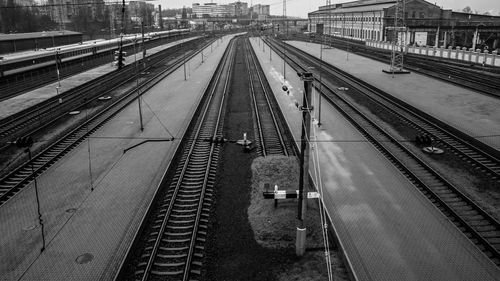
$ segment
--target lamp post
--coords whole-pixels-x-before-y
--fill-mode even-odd
[[[125,39],[131,41],[135,44],[133,45],[134,51],[134,62],[136,81],[136,85],[138,100],[139,111],[140,125],[140,130],[142,131],[144,130],[142,114],[141,97],[141,95],[139,85],[139,68],[137,60],[136,44],[138,39],[137,38],[137,34],[135,34],[133,39]]]
[[[44,230],[44,226],[41,213],[40,206],[39,192],[38,190],[37,177],[34,166],[30,147],[33,145],[33,140],[31,136],[26,137],[22,137],[18,138],[15,142],[16,146],[20,148],[24,148],[26,153],[28,153],[29,161],[31,167],[31,171],[34,183],[36,203],[37,207],[38,220],[41,228],[42,241],[42,245],[41,252],[45,251],[46,245]]]
[[[139,85],[139,76],[138,65],[136,57],[136,49],[137,35],[135,35],[134,40],[134,61],[136,73],[136,85],[138,100],[139,113],[140,123],[140,128],[141,132],[144,130],[142,114],[141,97],[141,95]],[[143,59],[144,61],[144,57],[143,55]]]
[[[122,21],[121,25],[120,42],[119,46],[118,63],[118,70],[120,70],[123,66],[123,61],[122,63],[123,57],[123,38],[125,31],[125,0],[122,0]]]
[[[283,75],[284,83],[286,79],[286,53],[285,44],[285,40],[283,39]],[[285,28],[286,14],[286,0],[283,0],[283,29]],[[285,35],[285,31],[283,31],[283,35]]]
[[[314,79],[312,73],[308,72],[304,72],[300,74],[302,82],[304,80],[304,86],[303,105],[301,106],[302,116],[301,150],[300,159],[299,187],[298,196],[298,212],[297,217],[296,240],[296,255],[300,257],[305,254],[306,244],[306,228],[304,220],[305,220],[307,207],[307,191],[309,170],[310,128],[311,117],[310,113],[313,109],[311,105],[311,96],[312,84]]]
[[[318,103],[318,127],[320,127],[322,125],[321,120],[321,108],[322,90],[322,76],[323,58],[323,44],[320,44],[320,53],[319,72],[319,84]]]

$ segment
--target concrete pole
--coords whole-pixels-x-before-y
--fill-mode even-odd
[[[298,205],[297,227],[296,240],[296,255],[300,257],[305,254],[306,244],[306,228],[304,220],[305,220],[307,207],[307,195],[309,175],[309,149],[310,145],[309,143],[311,124],[311,116],[310,111],[312,110],[311,101],[312,83],[314,79],[312,73],[308,72],[303,72],[301,78],[304,82],[304,90],[303,104],[301,109],[303,117],[301,140],[300,171],[299,182]]]
[[[476,49],[476,45],[478,41],[478,26],[476,26],[476,29],[473,36],[472,48],[474,52]]]
[[[439,38],[440,30],[440,26],[438,26],[436,33],[435,40],[434,48],[435,46],[435,48],[439,48]]]
[[[146,49],[144,43],[144,19],[141,19],[141,32],[142,34],[141,47],[143,54],[142,58],[143,64],[143,69],[147,68],[146,67]]]

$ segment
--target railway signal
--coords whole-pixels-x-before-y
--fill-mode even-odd
[[[121,51],[115,51],[114,55],[115,55],[114,59],[115,61],[115,65],[120,69],[124,66],[125,60],[126,52]]]
[[[22,137],[18,138],[15,142],[16,146],[20,148],[30,148],[32,146],[33,142],[33,141],[32,137],[28,136],[26,137]]]

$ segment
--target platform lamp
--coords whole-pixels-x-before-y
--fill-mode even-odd
[[[34,165],[32,160],[31,149],[30,149],[33,144],[33,139],[29,136],[24,136],[26,137],[22,137],[18,138],[15,142],[16,146],[20,148],[24,148],[26,150],[24,151],[28,153],[29,161],[30,165],[31,163],[31,169],[34,182],[35,194],[37,206],[38,220],[41,227],[42,241],[42,246],[41,251],[42,253],[45,249],[46,245],[45,240],[44,230],[44,226],[40,209],[40,204],[38,188],[36,175],[35,172]]]

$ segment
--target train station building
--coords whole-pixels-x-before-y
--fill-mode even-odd
[[[405,0],[405,24],[407,28],[405,37],[407,44],[418,46],[453,47],[459,46],[476,49],[500,50],[500,17],[496,16],[481,15],[464,13],[445,9],[424,0]],[[313,33],[345,37],[362,40],[385,41],[392,41],[393,33],[391,29],[394,25],[394,14],[397,0],[361,0],[352,2],[339,3],[321,7],[317,10],[308,14],[309,24],[309,31]]]

